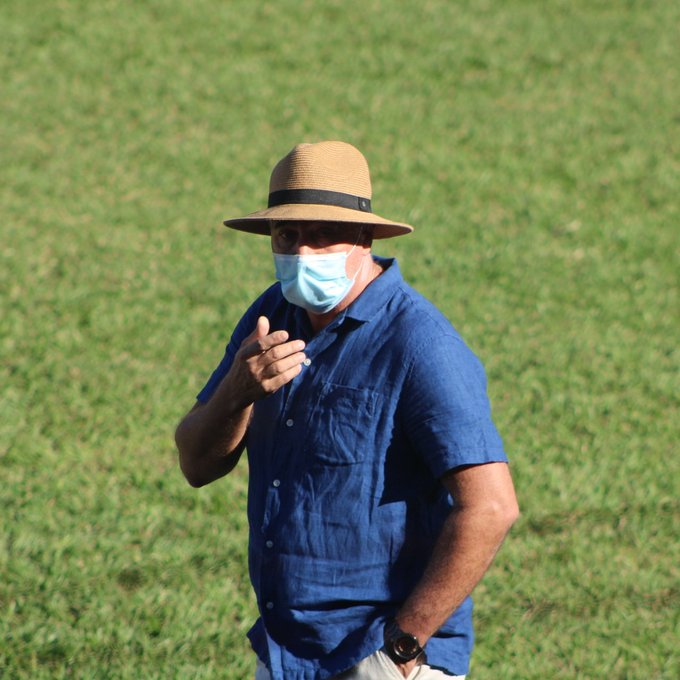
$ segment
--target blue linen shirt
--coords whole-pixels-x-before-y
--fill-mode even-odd
[[[446,471],[462,466],[507,460],[497,431],[492,422],[483,367],[445,317],[434,306],[404,282],[395,260],[374,258],[385,270],[350,306],[315,336],[305,311],[285,301],[277,282],[256,300],[237,325],[223,359],[197,398],[206,403],[228,370],[243,339],[254,330],[259,315],[267,316],[272,330],[287,329],[291,339],[303,338],[308,359],[300,375],[275,393],[255,403],[246,438],[249,468],[249,570],[261,616],[248,634],[255,652],[267,665],[274,680],[323,680],[343,671],[382,647],[382,630],[387,619],[394,615],[421,577],[443,523],[454,503],[439,480]],[[429,665],[457,675],[466,674],[473,642],[471,598],[466,600],[425,646]]]

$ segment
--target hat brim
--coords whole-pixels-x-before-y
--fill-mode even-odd
[[[377,239],[393,237],[403,235],[413,231],[413,227],[408,224],[393,222],[372,213],[334,206],[311,204],[283,204],[252,213],[240,218],[228,219],[223,222],[227,227],[245,232],[270,236],[270,221],[316,221],[343,222],[371,226],[373,230],[373,238]]]

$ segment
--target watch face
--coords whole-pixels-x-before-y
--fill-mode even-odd
[[[423,651],[418,642],[415,636],[400,629],[397,622],[393,621],[387,624],[384,632],[385,644],[385,648],[391,658],[396,662],[409,661],[417,657]]]
[[[403,635],[394,640],[394,651],[400,656],[405,659],[410,659],[417,655],[419,648],[419,644],[416,638],[410,635]]]

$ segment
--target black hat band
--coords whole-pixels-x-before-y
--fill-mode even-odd
[[[270,193],[268,203],[269,208],[284,204],[314,204],[327,205],[351,209],[371,213],[371,199],[340,192],[326,190],[312,189],[291,189],[289,190],[281,190]]]

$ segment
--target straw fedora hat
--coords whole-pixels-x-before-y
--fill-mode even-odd
[[[325,221],[360,224],[373,226],[373,238],[386,238],[413,232],[411,225],[390,221],[371,212],[372,191],[368,164],[363,155],[352,145],[338,141],[324,141],[312,144],[305,143],[297,145],[275,165],[270,178],[268,207],[240,218],[224,220],[226,227],[257,234],[270,235],[270,221]]]

